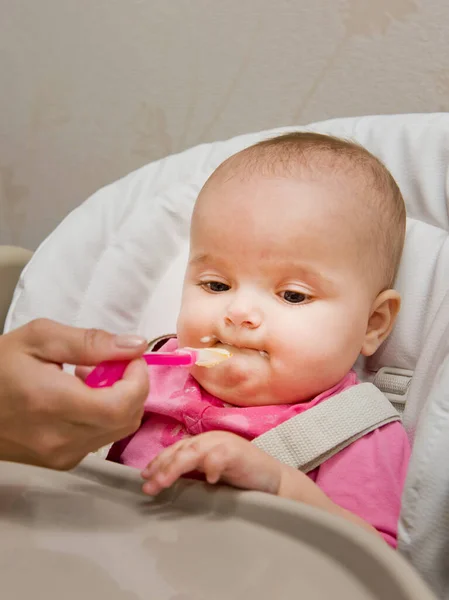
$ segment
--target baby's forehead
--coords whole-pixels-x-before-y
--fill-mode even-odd
[[[238,174],[211,182],[201,195],[192,220],[195,232],[201,232],[226,229],[226,235],[234,238],[239,230],[251,231],[253,234],[265,232],[272,236],[277,235],[288,237],[297,243],[313,234],[344,238],[346,245],[350,240],[360,243],[359,232],[368,226],[373,219],[366,207],[367,203],[362,201],[361,184],[346,174],[339,177],[312,177],[287,174],[280,177],[272,177],[256,172],[241,178]],[[232,220],[234,227],[228,228]]]
[[[202,189],[198,198],[197,206],[206,208],[212,204],[220,205],[223,198],[237,196],[242,207],[246,204],[254,210],[262,210],[271,204],[275,204],[285,196],[287,188],[280,185],[273,194],[258,195],[258,204],[252,203],[253,196],[251,190],[268,188],[273,181],[289,181],[293,189],[297,183],[297,194],[288,192],[292,200],[289,209],[293,212],[304,200],[303,188],[305,183],[308,189],[308,196],[316,187],[316,201],[325,200],[329,210],[328,217],[333,218],[338,214],[349,216],[357,213],[358,218],[371,219],[370,210],[375,204],[372,199],[373,190],[362,169],[342,168],[324,164],[320,167],[300,166],[288,168],[282,163],[276,169],[271,162],[269,168],[264,168],[263,162],[259,168],[248,169],[246,162],[237,154],[234,161],[226,162],[215,171]]]
[[[335,252],[348,251],[352,254],[365,254],[367,249],[367,239],[372,237],[371,232],[374,219],[366,193],[359,178],[348,172],[328,173],[307,172],[278,174],[281,180],[293,184],[290,188],[281,185],[273,192],[251,195],[251,187],[270,187],[274,180],[266,172],[254,171],[250,174],[243,170],[232,175],[228,172],[210,184],[200,200],[200,210],[194,213],[192,233],[209,236],[212,231],[226,229],[226,238],[235,239],[241,231],[252,232],[250,238],[255,243],[259,241],[260,235],[265,234],[271,239],[290,240],[297,248],[306,244],[334,246]],[[232,218],[234,226],[228,229],[224,222]],[[229,186],[227,193],[222,193],[222,186]],[[242,194],[238,191],[241,185],[244,189]],[[239,223],[235,220],[240,216]]]
[[[317,198],[326,203],[324,218],[333,219],[341,216],[353,225],[356,219],[358,228],[369,227],[378,212],[379,204],[376,198],[378,192],[371,160],[377,161],[374,157],[369,157],[365,160],[360,159],[359,154],[344,154],[331,150],[308,149],[307,153],[295,152],[283,152],[278,148],[273,149],[262,146],[253,146],[231,156],[215,170],[204,186],[200,193],[194,215],[200,211],[203,219],[208,212],[208,218],[215,218],[208,208],[219,207],[223,196],[233,199],[233,194],[237,195],[240,206],[251,211],[263,210],[269,207],[270,202],[276,203],[285,188],[280,187],[272,196],[262,196],[259,204],[251,203],[251,188],[261,188],[268,180],[278,179],[300,184],[306,182],[309,187],[317,186]],[[303,197],[298,185],[298,194],[291,197],[300,204]],[[293,213],[296,209],[294,201],[286,208]],[[249,193],[245,195],[240,193],[242,188],[247,188]],[[326,195],[318,193],[326,187]]]

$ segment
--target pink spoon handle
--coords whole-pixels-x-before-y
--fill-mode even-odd
[[[146,361],[148,365],[177,366],[190,366],[194,364],[197,358],[197,353],[192,350],[186,350],[184,349],[172,352],[156,352],[143,355],[144,360]]]
[[[102,363],[93,369],[86,379],[86,384],[93,388],[109,387],[121,379],[130,361],[108,361]],[[148,365],[175,366],[191,366],[196,361],[196,352],[192,351],[184,350],[183,351],[167,352],[158,352],[146,354],[142,357]]]
[[[92,370],[86,378],[85,383],[92,388],[99,388],[111,386],[122,378],[125,371],[130,361],[110,361],[108,362],[103,362]]]

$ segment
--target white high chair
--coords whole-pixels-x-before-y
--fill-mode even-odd
[[[353,139],[359,142],[384,162],[399,184],[407,205],[408,219],[406,244],[396,287],[402,294],[403,306],[394,332],[373,358],[356,365],[361,379],[372,381],[398,406],[404,408],[403,421],[413,443],[413,453],[404,495],[399,532],[399,548],[442,598],[449,598],[449,470],[445,465],[449,451],[449,218],[448,210],[449,114],[362,117],[336,120],[245,135],[227,141],[205,144],[148,165],[99,191],[68,216],[40,247],[22,274],[6,321],[5,331],[9,331],[36,317],[48,317],[71,325],[102,328],[115,332],[137,332],[150,338],[174,331],[187,252],[189,224],[192,208],[199,190],[212,171],[228,156],[266,137],[290,130],[307,129]]]

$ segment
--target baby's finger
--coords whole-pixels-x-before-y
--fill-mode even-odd
[[[184,474],[188,473],[200,466],[201,458],[197,451],[192,447],[187,445],[178,449],[170,460],[163,464],[159,475],[167,486],[171,485],[175,481]]]
[[[171,447],[165,450],[164,450],[155,458],[147,465],[141,473],[142,478],[147,479],[151,477],[156,472],[162,470],[161,467],[165,462],[167,456],[173,456],[173,447]]]
[[[149,480],[144,483],[142,487],[142,491],[146,494],[150,496],[154,496],[158,495],[162,490],[163,492],[164,487],[160,485],[157,481],[153,480]]]
[[[224,444],[219,444],[212,449],[204,458],[202,469],[204,472],[208,483],[213,484],[217,483],[221,478],[223,474],[229,466],[229,463],[231,459]]]
[[[149,494],[154,495],[169,487],[183,475],[195,469],[198,463],[198,454],[191,447],[185,447],[177,451],[174,455],[172,460],[159,464],[142,488],[144,492]]]
[[[186,446],[190,443],[190,439],[184,439],[177,442],[171,446],[165,449],[148,464],[141,473],[141,476],[145,479],[150,477],[157,471],[164,471],[167,465],[172,461],[175,454],[182,447]]]

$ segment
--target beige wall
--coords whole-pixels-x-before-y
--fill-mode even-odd
[[[14,243],[34,248],[71,209],[102,185],[151,160],[198,143],[279,125],[300,124],[329,117],[378,113],[449,110],[449,2],[439,0],[225,0],[0,0],[0,243]]]

